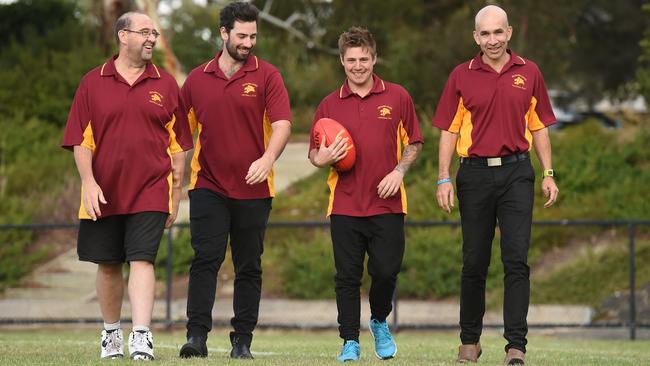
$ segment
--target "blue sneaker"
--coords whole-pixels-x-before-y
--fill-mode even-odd
[[[339,362],[354,361],[358,361],[360,358],[360,346],[358,342],[353,340],[346,341],[341,350],[341,352],[337,359]]]
[[[397,347],[390,332],[388,325],[386,321],[381,322],[375,319],[370,319],[369,328],[374,339],[375,345],[375,353],[378,358],[384,360],[393,358],[397,352]]]

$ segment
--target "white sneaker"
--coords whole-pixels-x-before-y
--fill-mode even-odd
[[[112,330],[113,331],[102,330],[101,337],[101,358],[122,358],[124,354],[123,351],[123,334],[122,329]]]
[[[153,347],[153,337],[151,331],[136,331],[130,333],[129,338],[129,348],[130,358],[134,360],[154,360]]]

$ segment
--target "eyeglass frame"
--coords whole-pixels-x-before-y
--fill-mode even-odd
[[[150,29],[152,30],[146,29],[140,30],[138,31],[125,28],[121,30],[124,31],[131,33],[137,33],[141,35],[141,36],[145,38],[149,38],[150,35],[153,35],[155,39],[159,39],[157,38],[162,34],[155,29]]]

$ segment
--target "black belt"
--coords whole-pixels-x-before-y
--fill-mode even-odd
[[[463,164],[481,166],[488,166],[492,167],[496,166],[500,166],[517,162],[529,159],[529,151],[524,153],[520,153],[499,157],[490,158],[478,157],[460,157],[460,163]]]

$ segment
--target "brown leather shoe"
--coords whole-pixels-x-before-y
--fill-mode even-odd
[[[481,356],[482,352],[481,348],[480,343],[475,344],[464,344],[459,346],[459,350],[457,362],[462,363],[467,363],[471,362],[476,363],[479,357]]]
[[[507,352],[504,362],[505,365],[524,365],[525,363],[525,356],[524,352],[514,348],[510,348]]]

